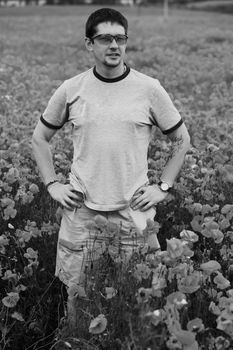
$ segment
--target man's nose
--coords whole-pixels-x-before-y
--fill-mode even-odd
[[[118,45],[115,38],[114,37],[111,43],[110,46],[112,48],[116,47],[117,49],[118,47]]]

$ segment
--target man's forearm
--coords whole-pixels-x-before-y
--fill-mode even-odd
[[[184,162],[185,156],[190,147],[190,140],[188,136],[189,135],[178,135],[180,136],[175,136],[172,140],[172,148],[167,162],[165,166],[161,176],[161,180],[167,183],[171,186],[174,184],[175,180],[181,169]]]
[[[51,151],[50,148],[49,144],[47,141],[40,138],[33,138],[32,143],[33,152],[39,169],[43,179],[44,183],[46,184],[56,179],[56,174],[54,168]]]

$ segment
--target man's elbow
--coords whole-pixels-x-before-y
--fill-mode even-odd
[[[32,148],[34,152],[39,148],[41,148],[46,142],[47,144],[47,142],[44,137],[43,137],[39,134],[35,130],[32,136],[31,140]]]
[[[33,150],[37,147],[38,147],[41,141],[37,134],[34,132],[31,139],[32,146]]]

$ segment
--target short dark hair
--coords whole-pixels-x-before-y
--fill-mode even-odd
[[[126,18],[119,12],[113,9],[109,8],[101,8],[92,13],[87,20],[86,25],[85,31],[86,37],[90,38],[94,36],[96,33],[96,28],[98,24],[105,22],[117,23],[123,26],[125,30],[125,34],[127,34],[128,28],[128,22]]]

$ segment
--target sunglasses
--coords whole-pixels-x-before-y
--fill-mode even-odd
[[[115,40],[118,45],[125,45],[127,41],[128,37],[127,35],[123,35],[119,34],[115,35],[107,34],[100,34],[91,38],[91,39],[93,43],[95,39],[99,44],[104,45],[109,45]]]

